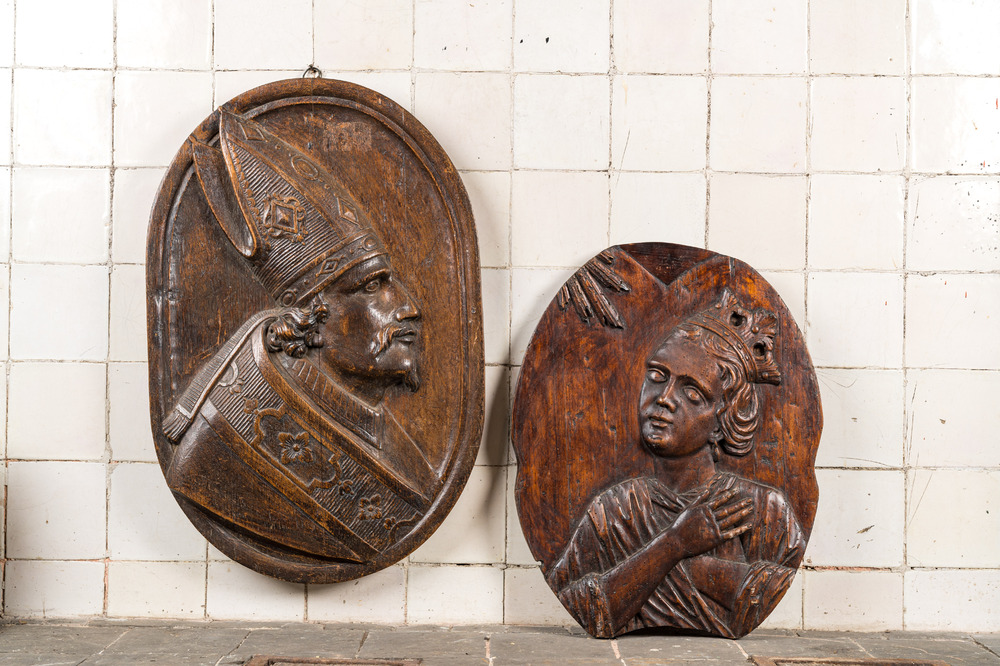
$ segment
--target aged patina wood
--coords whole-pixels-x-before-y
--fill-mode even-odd
[[[170,489],[192,523],[223,553],[256,571],[290,581],[333,582],[355,578],[396,563],[425,541],[452,508],[474,464],[482,430],[484,391],[480,279],[476,234],[467,194],[451,161],[426,129],[403,108],[374,91],[343,81],[300,79],[274,83],[243,93],[211,114],[181,147],[166,174],[153,207],[148,236],[147,295],[151,416],[157,454]]]
[[[800,331],[778,294],[758,273],[740,261],[698,248],[660,243],[613,246],[591,260],[567,281],[542,316],[527,350],[516,391],[511,435],[518,462],[516,501],[524,535],[550,586],[573,616],[594,636],[609,637],[646,627],[732,637],[742,636],[759,624],[781,599],[802,559],[815,514],[818,489],[813,468],[822,422],[816,377]]]

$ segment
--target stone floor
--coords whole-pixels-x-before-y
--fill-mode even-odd
[[[424,666],[534,664],[612,664],[630,666],[656,664],[704,666],[748,663],[750,656],[841,658],[854,666],[858,659],[905,659],[943,662],[950,664],[1000,665],[1000,634],[977,635],[957,634],[794,632],[758,631],[739,641],[657,635],[628,635],[612,641],[591,639],[578,629],[496,626],[451,628],[300,624],[263,624],[232,622],[188,623],[115,622],[105,621],[76,624],[52,622],[35,623],[7,622],[0,625],[0,665],[41,665],[134,666],[153,664],[169,666],[240,665],[256,655],[369,659],[386,658],[420,658]]]

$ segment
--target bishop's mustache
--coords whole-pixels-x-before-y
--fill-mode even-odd
[[[408,324],[394,322],[389,324],[377,331],[375,337],[372,342],[372,348],[373,354],[376,358],[386,351],[395,338],[405,335],[411,335],[416,336],[417,332],[416,328]]]

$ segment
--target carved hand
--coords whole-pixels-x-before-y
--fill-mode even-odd
[[[670,528],[687,556],[699,555],[709,551],[726,541],[750,529],[752,523],[750,517],[753,512],[753,503],[751,498],[740,499],[735,490],[729,490],[707,499],[707,490],[679,514]]]

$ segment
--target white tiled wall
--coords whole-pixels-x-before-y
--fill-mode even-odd
[[[403,623],[570,623],[531,560],[512,503],[516,471],[507,446],[511,390],[536,319],[574,268],[611,243],[664,240],[702,246],[743,258],[762,270],[797,314],[817,366],[827,422],[819,455],[820,506],[804,569],[767,625],[819,629],[1000,630],[1000,424],[995,399],[1000,383],[1000,3],[974,0],[296,0],[0,0],[0,128],[0,211],[0,414],[6,505],[2,520],[3,610],[6,616],[201,618]],[[482,259],[487,371],[487,426],[477,466],[461,499],[436,534],[406,561],[358,582],[303,586],[271,581],[225,559],[191,527],[165,489],[152,447],[145,391],[143,261],[148,210],[164,167],[189,132],[212,108],[251,86],[300,74],[312,63],[331,76],[373,87],[414,112],[435,134],[461,170],[476,212]]]

